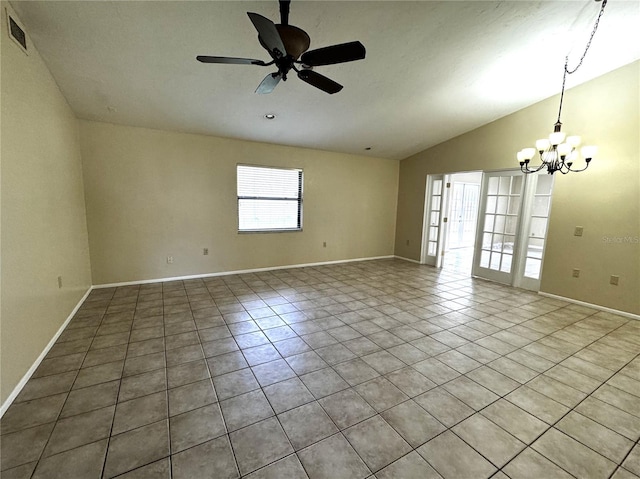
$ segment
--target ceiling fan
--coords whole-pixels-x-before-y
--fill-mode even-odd
[[[293,69],[301,80],[330,94],[338,93],[344,86],[314,71],[313,67],[335,64],[364,59],[366,52],[365,47],[358,41],[350,42],[307,51],[310,45],[310,37],[305,31],[288,23],[290,0],[279,0],[281,20],[281,24],[275,24],[267,18],[256,13],[247,13],[258,33],[258,40],[272,58],[270,62],[254,59],[244,58],[209,56],[196,56],[197,60],[203,63],[214,63],[268,66],[275,64],[278,70],[267,75],[256,89],[256,93],[263,94],[271,93],[281,80],[286,81],[288,72]]]

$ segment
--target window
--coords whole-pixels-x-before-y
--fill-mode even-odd
[[[241,165],[237,165],[238,223],[239,232],[281,231],[298,231],[302,229],[302,195],[303,173],[301,169],[286,169]]]

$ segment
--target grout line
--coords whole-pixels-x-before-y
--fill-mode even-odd
[[[101,477],[103,477],[106,471],[107,462],[109,455],[109,450],[113,434],[113,429],[119,402],[119,397],[122,385],[122,380],[127,358],[131,335],[131,330],[133,323],[133,318],[135,315],[135,307],[132,316],[132,324],[129,330],[128,340],[125,352],[125,356],[123,360],[121,373],[118,382],[118,386],[115,398],[114,411],[108,438],[102,466]],[[103,319],[107,316],[109,307],[108,304],[102,317],[100,327],[105,320]],[[117,289],[110,298],[109,304],[113,299],[117,291]],[[92,341],[89,350],[91,350]],[[136,307],[137,305],[137,297],[136,299]]]

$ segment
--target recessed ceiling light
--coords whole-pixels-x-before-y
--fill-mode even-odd
[[[267,113],[269,114],[265,114],[264,117],[269,120],[272,120],[276,118],[276,115],[271,113]]]

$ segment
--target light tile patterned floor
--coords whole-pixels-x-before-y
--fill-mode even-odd
[[[447,478],[542,478],[561,477],[633,479],[640,475],[640,322],[487,282],[396,260],[385,260],[94,290],[1,421],[1,478],[189,478]]]

